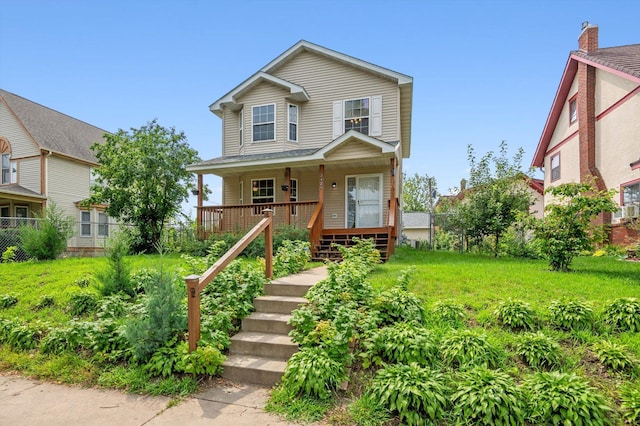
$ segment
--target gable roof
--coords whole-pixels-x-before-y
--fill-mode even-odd
[[[410,154],[413,86],[413,78],[409,76],[353,57],[301,39],[295,44],[263,67],[257,72],[210,105],[210,111],[222,118],[222,105],[235,106],[235,99],[246,90],[263,81],[268,81],[291,91],[291,100],[306,101],[310,99],[304,88],[273,76],[272,73],[301,53],[310,52],[317,54],[359,69],[377,76],[397,82],[400,92],[400,128],[403,139],[403,157],[408,158]]]
[[[40,149],[87,162],[97,164],[97,160],[90,147],[94,142],[103,142],[103,135],[109,132],[24,98],[7,91],[0,89],[0,101],[4,102],[7,107],[21,124],[35,143]]]
[[[394,155],[398,147],[398,142],[386,142],[353,130],[350,130],[323,147],[280,151],[255,154],[224,156],[211,159],[187,166],[187,170],[192,172],[205,171],[221,171],[232,168],[236,170],[243,167],[250,168],[290,164],[297,166],[324,162],[327,156],[337,148],[353,141],[358,141],[379,149],[379,155]]]
[[[531,164],[534,167],[542,167],[544,163],[544,157],[568,95],[578,69],[578,63],[582,62],[613,74],[640,84],[640,44],[633,44],[624,46],[600,48],[590,53],[580,50],[571,52],[566,65],[550,111]]]

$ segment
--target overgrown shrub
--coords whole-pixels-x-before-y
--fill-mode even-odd
[[[324,400],[329,399],[333,393],[337,390],[341,382],[347,379],[344,366],[342,362],[332,359],[324,349],[319,347],[303,347],[300,351],[294,354],[289,361],[282,379],[283,385],[297,395],[302,395],[315,397]]]
[[[18,303],[18,299],[15,295],[7,294],[2,294],[4,295],[0,295],[0,309],[7,309],[17,304]]]
[[[307,263],[311,260],[310,247],[310,242],[284,240],[281,245],[277,250],[273,260],[273,272],[274,276],[279,277],[297,273],[303,270]]]
[[[69,313],[73,316],[80,316],[89,313],[95,312],[97,306],[98,300],[96,295],[92,293],[86,292],[82,292],[80,293],[76,293],[71,295],[69,299],[68,309]]]
[[[593,324],[593,309],[589,303],[576,300],[570,300],[566,301],[553,301],[549,307],[551,324],[556,327],[565,330],[584,330],[591,329]]]
[[[414,364],[409,365],[397,364],[378,371],[367,390],[367,396],[381,405],[391,412],[397,414],[402,423],[412,425],[437,424],[446,416],[449,405],[449,392],[443,375],[428,368],[424,368]]]
[[[67,240],[74,234],[73,219],[67,215],[52,202],[50,202],[45,212],[44,216],[40,218],[36,227],[25,225],[20,228],[20,245],[27,255],[39,260],[50,260],[55,259],[67,249]]]
[[[640,302],[635,298],[619,298],[614,301],[605,307],[603,317],[603,321],[610,326],[616,331],[623,331],[640,332]]]
[[[144,289],[147,296],[145,303],[145,314],[131,319],[126,325],[125,335],[133,351],[134,357],[140,361],[145,362],[150,356],[174,337],[186,329],[186,315],[182,301],[183,293],[182,282],[179,277],[160,268],[156,273],[154,279],[150,281]]]
[[[53,296],[49,295],[43,295],[36,304],[35,307],[38,311],[39,310],[55,305],[55,300]]]
[[[6,340],[10,347],[16,350],[31,350],[37,347],[41,338],[46,335],[48,328],[46,324],[39,322],[32,323],[26,324],[13,323],[8,329]]]
[[[592,349],[600,363],[612,370],[628,370],[637,364],[628,352],[626,347],[606,340],[601,340],[593,345]]]
[[[593,388],[589,386],[586,380],[572,373],[548,372],[541,372],[531,376],[524,381],[523,388],[526,393],[529,404],[528,409],[527,420],[534,424],[564,425],[568,424],[577,425],[607,425],[612,423],[609,417],[611,410],[604,398]]]
[[[409,322],[414,321],[420,323],[424,323],[425,313],[423,303],[415,294],[396,286],[381,292],[375,299],[372,307],[379,312],[384,325],[389,325],[398,322]]]
[[[221,373],[221,365],[227,358],[222,354],[218,348],[208,345],[199,345],[194,352],[189,352],[187,343],[185,342],[178,347],[178,352],[181,356],[176,365],[176,369],[181,372],[194,375],[215,375]]]
[[[106,270],[98,272],[96,275],[101,284],[99,288],[102,295],[107,296],[114,294],[121,293],[131,296],[135,296],[135,285],[131,277],[130,266],[125,256],[129,254],[130,243],[126,232],[119,232],[111,237],[105,248],[108,256],[108,266]]]
[[[633,384],[628,384],[621,388],[620,395],[622,401],[621,406],[622,416],[629,425],[640,424],[640,384],[636,382]]]
[[[534,312],[528,303],[517,300],[507,299],[509,300],[501,302],[494,312],[494,316],[505,326],[513,330],[533,330],[535,327],[536,321]]]
[[[442,358],[448,365],[462,369],[472,366],[497,366],[499,359],[499,351],[488,340],[486,333],[477,331],[472,329],[463,329],[461,330],[451,330],[445,334],[440,345]]]
[[[40,351],[44,354],[59,354],[66,351],[75,351],[81,348],[91,348],[91,329],[93,329],[93,323],[89,322],[79,322],[71,320],[66,327],[52,329],[48,333],[41,341],[40,346]]]
[[[434,367],[438,359],[438,346],[437,341],[432,332],[422,327],[409,323],[396,323],[396,324],[382,328],[374,335],[370,350],[372,359],[375,364],[382,365],[386,362],[391,363],[401,363],[406,364],[415,363],[424,367]]]
[[[143,366],[144,370],[154,376],[158,376],[167,377],[179,371],[178,370],[177,365],[181,358],[182,354],[177,344],[177,339],[173,338],[166,343],[166,345],[156,350],[147,362]]]
[[[432,311],[435,318],[442,324],[457,328],[461,327],[465,324],[466,318],[466,312],[463,306],[451,300],[443,300],[436,303]]]
[[[490,370],[484,367],[476,367],[463,373],[457,378],[453,395],[451,396],[452,418],[457,424],[474,425],[520,425],[524,423],[525,407],[521,392],[512,379],[505,373]]]
[[[552,369],[560,366],[562,359],[562,353],[559,344],[550,337],[540,332],[536,333],[527,333],[517,338],[515,348],[517,355],[532,368],[537,369]]]

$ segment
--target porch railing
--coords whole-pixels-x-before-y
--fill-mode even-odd
[[[315,253],[316,248],[320,243],[324,226],[323,219],[324,214],[323,209],[323,202],[318,202],[316,207],[307,225],[307,228],[309,232],[309,237],[312,253]]]
[[[263,218],[230,249],[211,266],[202,276],[194,275],[190,275],[185,278],[187,288],[188,310],[188,337],[189,351],[192,352],[197,348],[197,343],[200,338],[201,333],[200,322],[200,292],[232,261],[255,239],[264,231],[265,235],[265,274],[267,279],[271,279],[273,274],[273,233],[272,212],[268,209],[264,209]]]
[[[199,207],[201,218],[201,236],[205,237],[211,234],[230,232],[236,233],[245,232],[257,224],[262,218],[262,210],[269,209],[273,211],[272,219],[274,226],[290,225],[302,228],[306,228],[316,208],[318,201],[299,201],[295,202],[214,206],[203,206]]]

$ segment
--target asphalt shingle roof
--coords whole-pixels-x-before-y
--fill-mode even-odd
[[[309,155],[316,152],[321,148],[311,148],[309,149],[301,149],[277,152],[242,155],[236,155],[219,157],[203,161],[194,165],[196,166],[205,165],[226,164],[249,161],[254,161],[295,157]]]
[[[640,78],[640,44],[628,45],[604,48],[600,48],[596,52],[588,53],[581,51],[573,51],[572,54],[585,59],[628,74]]]
[[[54,110],[36,103],[7,91],[0,89],[0,96],[20,121],[41,149],[50,150],[83,160],[96,163],[96,158],[90,147],[94,142],[103,142],[103,135],[109,132]]]

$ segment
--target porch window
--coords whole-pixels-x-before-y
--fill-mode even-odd
[[[0,220],[0,228],[4,228],[9,226],[9,222],[10,223],[8,219],[4,219],[10,217],[10,207],[8,206],[3,206],[1,207],[0,208],[0,218],[4,218]]]
[[[28,213],[28,207],[26,206],[16,206],[15,209],[15,215],[17,219],[18,217],[17,223],[18,225],[25,224],[27,223]]]
[[[298,142],[298,106],[290,104],[288,106],[288,140],[292,142]]]
[[[560,179],[560,153],[556,154],[556,155],[552,156],[550,161],[551,165],[551,182],[555,181],[559,179]]]
[[[289,201],[292,202],[297,202],[298,200],[297,193],[298,179],[290,179],[290,197]],[[298,215],[297,207],[296,205],[292,205],[290,210],[290,214],[294,216]]]
[[[98,236],[101,237],[108,237],[109,235],[109,223],[108,216],[106,213],[100,212],[98,214]]]
[[[252,181],[252,204],[259,204],[274,203],[274,179],[257,179]]]
[[[242,148],[243,144],[243,128],[244,116],[243,111],[242,109],[239,113],[239,144]]]
[[[86,237],[92,236],[91,235],[91,212],[89,211],[81,211],[80,231],[80,235]]]
[[[344,103],[344,131],[346,132],[352,129],[367,135],[369,134],[369,106],[370,98],[362,98],[364,99],[346,100]]]
[[[253,140],[254,142],[275,140],[275,104],[270,104],[266,105],[256,106],[252,107],[252,114]]]

